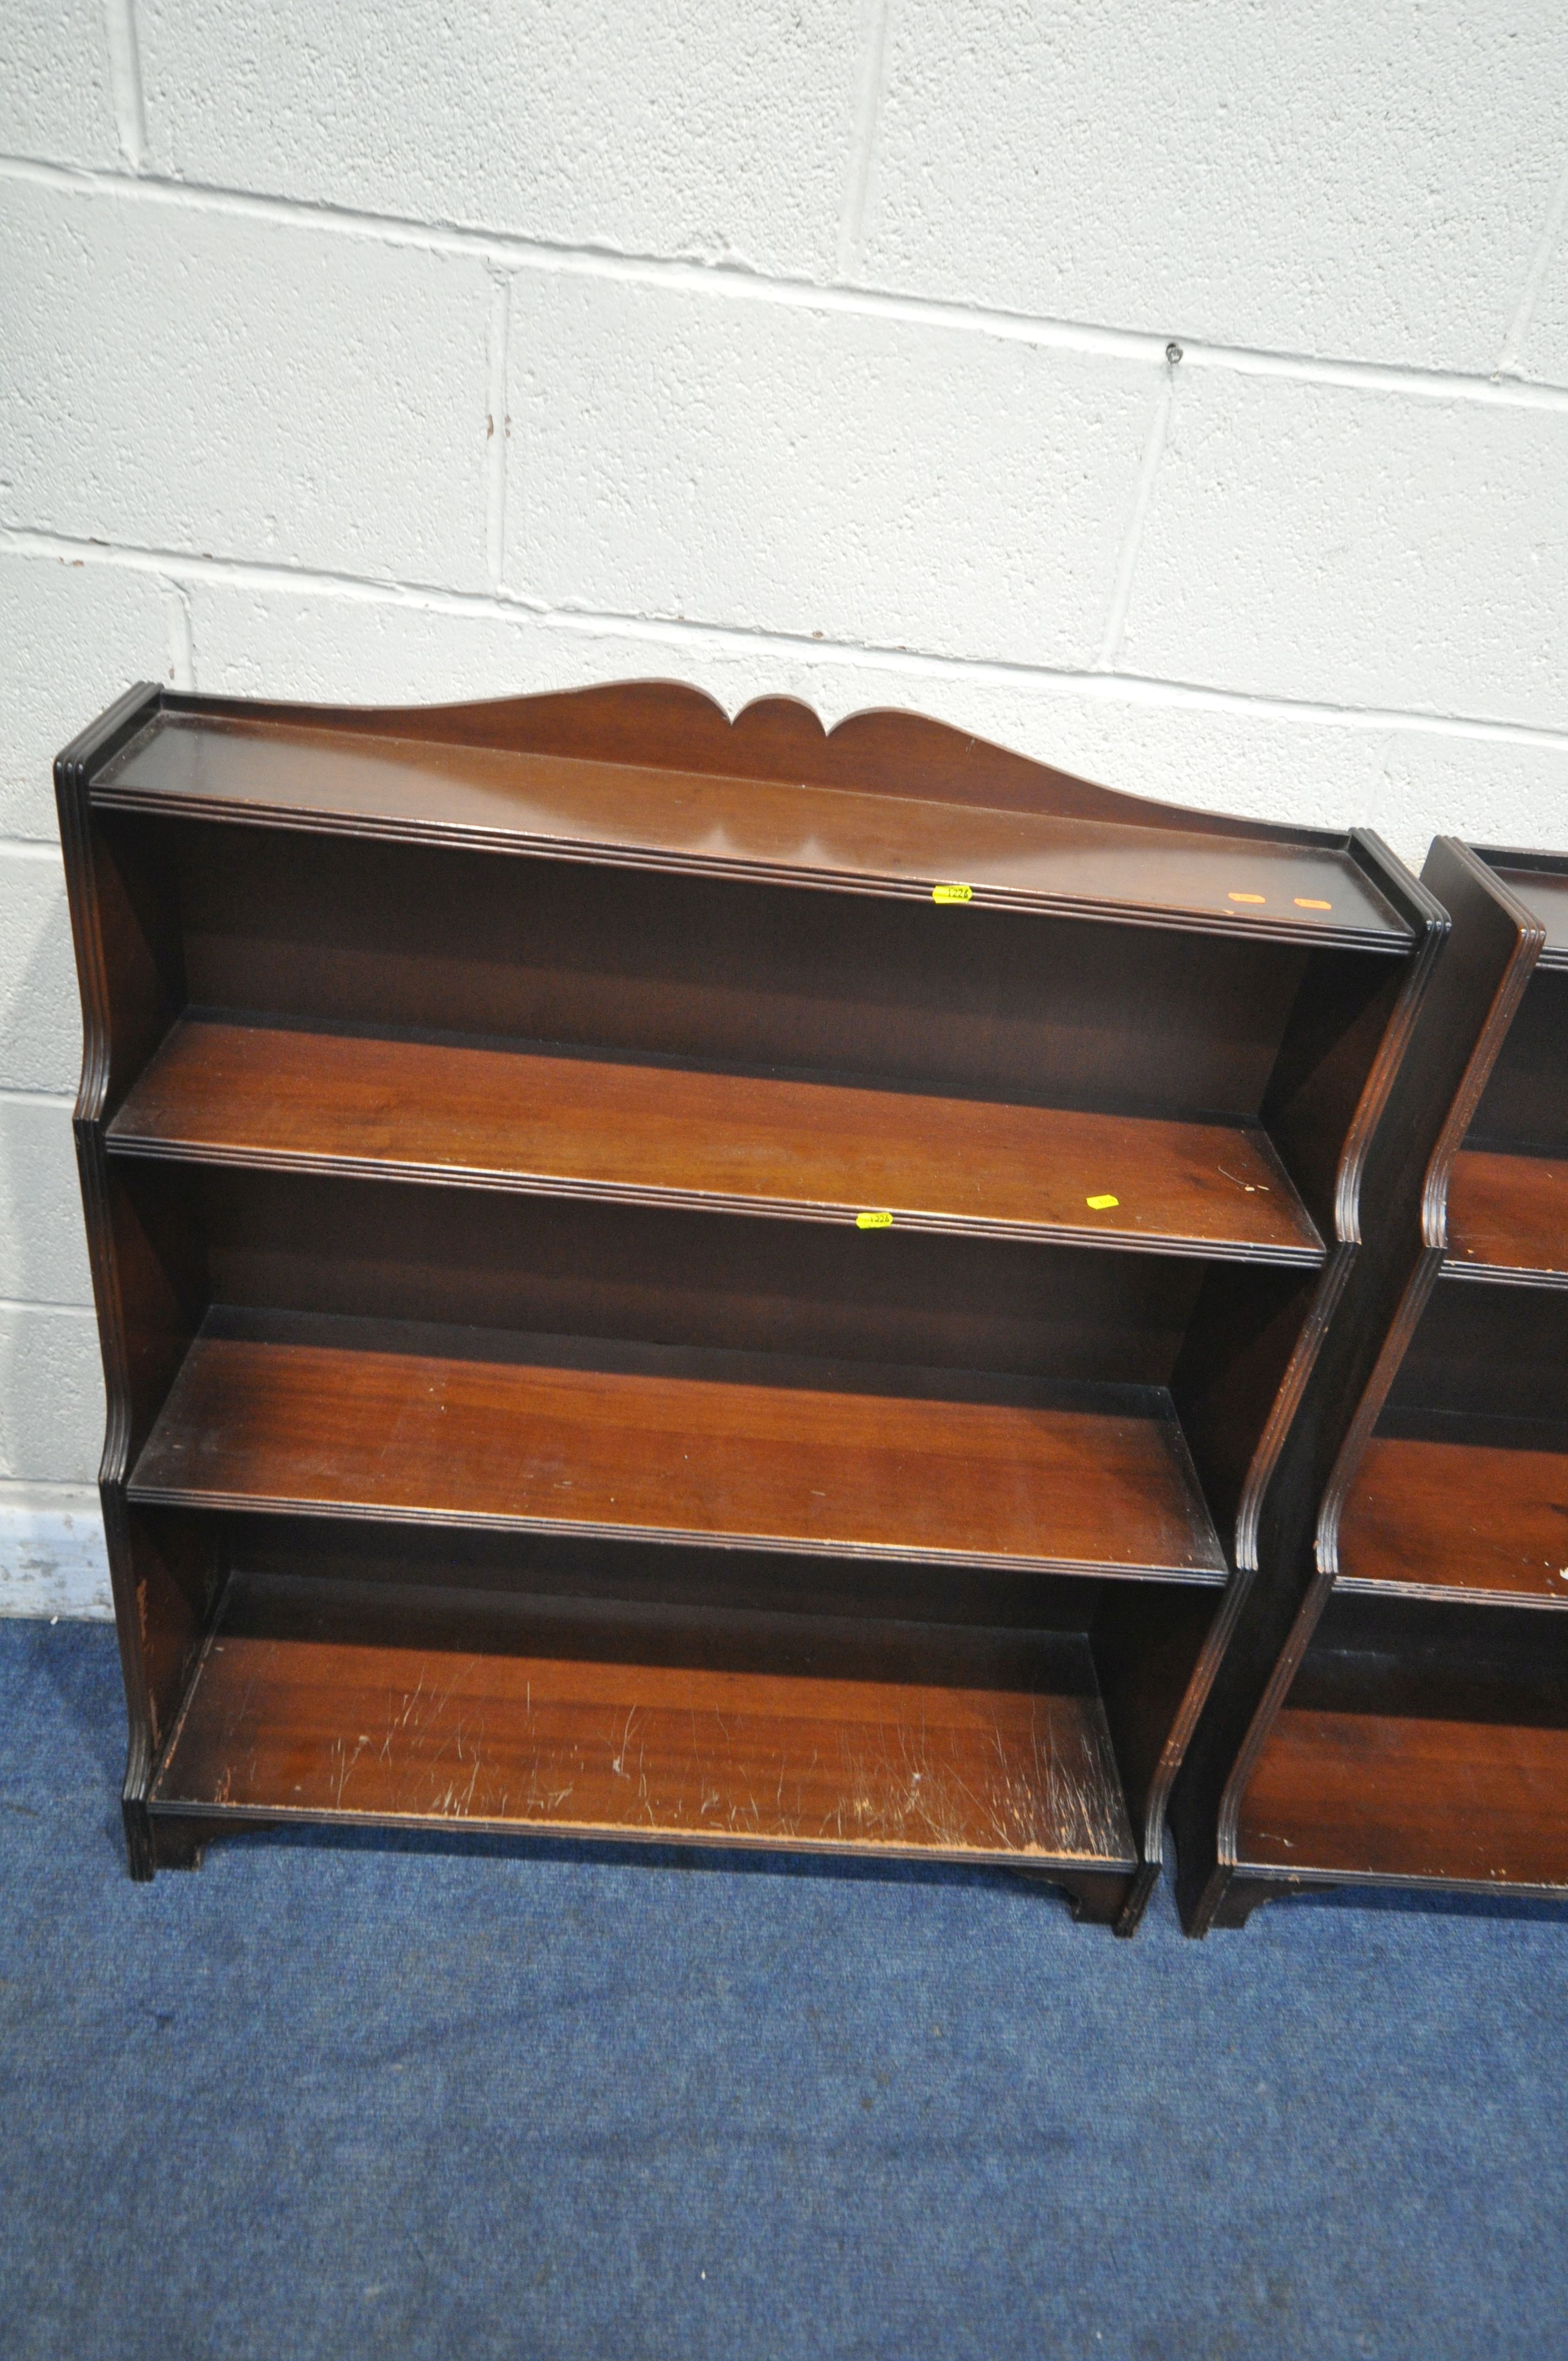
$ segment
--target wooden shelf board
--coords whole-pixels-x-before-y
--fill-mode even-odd
[[[1236,1843],[1238,1866],[1288,1871],[1307,1880],[1365,1879],[1553,1893],[1568,1886],[1568,1730],[1533,1725],[1288,1708],[1277,1718],[1243,1798]]]
[[[1374,1435],[1341,1513],[1336,1589],[1462,1602],[1568,1607],[1568,1450],[1508,1447],[1462,1441]]]
[[[162,712],[104,767],[90,790],[98,806],[499,849],[550,857],[930,899],[937,884],[967,884],[981,906],[1080,914],[1407,955],[1412,933],[1347,853],[1329,847],[1273,843],[813,785],[346,732],[296,722]],[[934,925],[963,924],[962,910],[933,912]]]
[[[131,1477],[133,1499],[821,1552],[875,1558],[1223,1582],[1225,1562],[1167,1396],[1157,1389],[1036,1389],[1016,1379],[975,1379],[740,1356],[307,1317],[216,1312],[192,1345]]]
[[[1529,866],[1510,866],[1504,858],[1491,862],[1501,880],[1540,920],[1546,933],[1539,961],[1540,968],[1550,970],[1568,969],[1568,862],[1543,861]]]
[[[757,1845],[1131,1872],[1137,1859],[1088,1644],[1082,1635],[1008,1632],[524,1598],[244,1574],[235,1576],[151,1787],[152,1810],[260,1819],[362,1820],[733,1846]]]
[[[1448,1247],[1443,1268],[1450,1275],[1490,1280],[1568,1286],[1568,1160],[1544,1156],[1464,1149],[1454,1159],[1448,1192]]]
[[[896,1226],[998,1237],[1058,1240],[1280,1264],[1318,1266],[1325,1249],[1266,1134],[1253,1127],[1086,1114],[583,1056],[191,1018],[177,1024],[109,1126],[112,1151],[311,1171],[390,1175],[643,1203],[848,1222],[865,1211],[889,1211]]]

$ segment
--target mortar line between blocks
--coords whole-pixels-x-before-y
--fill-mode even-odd
[[[1362,708],[1125,673],[1060,669],[1013,660],[947,655],[868,642],[829,642],[790,631],[596,609],[552,608],[513,593],[465,592],[178,552],[97,543],[31,529],[0,525],[0,546],[25,555],[125,566],[132,570],[251,589],[346,598],[352,602],[507,622],[595,639],[618,638],[724,654],[767,654],[823,667],[869,670],[913,680],[1026,689],[1115,705],[1236,712],[1259,718],[1361,730],[1396,730],[1476,741],[1517,743],[1568,753],[1568,728],[1393,708]],[[18,849],[58,860],[55,842],[17,840]]]
[[[1565,162],[1526,276],[1520,300],[1508,331],[1497,362],[1498,373],[1507,373],[1516,368],[1532,322],[1539,298],[1568,216],[1568,162]]]
[[[0,1104],[10,1104],[37,1105],[69,1114],[73,1111],[76,1101],[73,1093],[49,1093],[33,1091],[0,1083]]]
[[[513,270],[532,269],[696,294],[922,325],[1154,366],[1173,336],[1183,345],[1184,366],[1362,390],[1568,413],[1568,386],[1379,362],[1299,355],[1202,342],[1176,328],[1148,332],[1059,320],[916,294],[768,276],[729,266],[548,244],[521,237],[175,181],[149,173],[137,177],[0,154],[0,177],[72,192],[302,226],[426,251],[470,255]]]
[[[98,1513],[99,1506],[96,1486],[91,1482],[69,1479],[0,1476],[0,1507],[14,1514],[26,1514],[25,1503],[17,1496],[53,1493],[78,1503],[84,1512]],[[51,1509],[51,1513],[71,1513],[70,1510]]]
[[[504,582],[510,418],[508,414],[510,304],[510,276],[491,264],[492,293],[488,335],[487,491],[487,561],[491,587],[499,593]]]
[[[134,0],[104,0],[104,15],[118,142],[126,169],[135,175],[143,172],[147,157],[147,125]]]
[[[1133,508],[1122,547],[1095,670],[1113,674],[1120,658],[1137,560],[1157,478],[1166,445],[1174,396],[1175,364],[1168,358],[1166,374],[1156,401],[1143,452]]]
[[[195,688],[193,631],[189,586],[172,577],[168,583],[170,603],[169,620],[170,678],[172,686],[179,690],[193,692]]]
[[[847,278],[859,260],[872,160],[879,125],[884,79],[884,63],[890,0],[864,0],[862,17],[862,67],[848,180],[841,214],[837,251],[837,269],[839,280]]]
[[[94,1307],[90,1303],[73,1303],[47,1300],[0,1298],[0,1315],[16,1312],[44,1312],[51,1315],[93,1320],[96,1317]]]

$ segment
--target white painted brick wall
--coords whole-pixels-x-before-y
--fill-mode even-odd
[[[1568,14],[1540,0],[1418,6],[1410,0],[1081,0],[1056,5],[1024,0],[894,0],[883,120],[872,169],[860,273],[864,279],[1048,316],[1160,330],[1239,346],[1485,372],[1494,366],[1563,170]]]
[[[0,0],[0,1603],[42,1612],[105,1603],[89,1490],[103,1419],[69,1129],[80,1041],[48,771],[53,752],[131,678],[329,701],[475,697],[643,675],[694,680],[731,708],[782,689],[833,719],[872,704],[914,707],[1132,791],[1236,811],[1377,826],[1415,862],[1437,827],[1495,840],[1568,843],[1568,16],[1528,0],[512,0],[505,6],[356,0]]]
[[[513,296],[512,438],[521,457],[518,500],[509,500],[506,578],[515,591],[554,607],[721,620],[732,627],[1009,662],[1087,666],[1097,652],[1158,382],[1156,365],[1048,349],[950,328],[532,274]]]

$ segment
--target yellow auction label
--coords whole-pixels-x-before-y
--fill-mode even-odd
[[[938,904],[967,904],[973,899],[973,888],[967,883],[953,882],[937,884],[932,890],[933,902]]]
[[[1113,1194],[1104,1193],[1086,1197],[1086,1203],[1090,1209],[1097,1211],[1109,1210],[1119,1206],[1119,1198]]]
[[[862,1230],[883,1229],[893,1226],[893,1213],[888,1211],[863,1211],[856,1213],[857,1227]]]

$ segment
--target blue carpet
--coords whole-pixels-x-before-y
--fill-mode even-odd
[[[1244,1933],[1184,1942],[1164,1893],[1134,1944],[1073,1924],[1056,1898],[983,1873],[912,1874],[673,1851],[640,1864],[607,1850],[260,1838],[214,1846],[201,1872],[130,1884],[116,1828],[122,1723],[113,1633],[93,1626],[0,1623],[1,2348],[9,2360],[336,2361],[336,2356],[1549,2356],[1568,2351],[1567,1917],[1554,1910],[1314,1897],[1265,1909]]]

